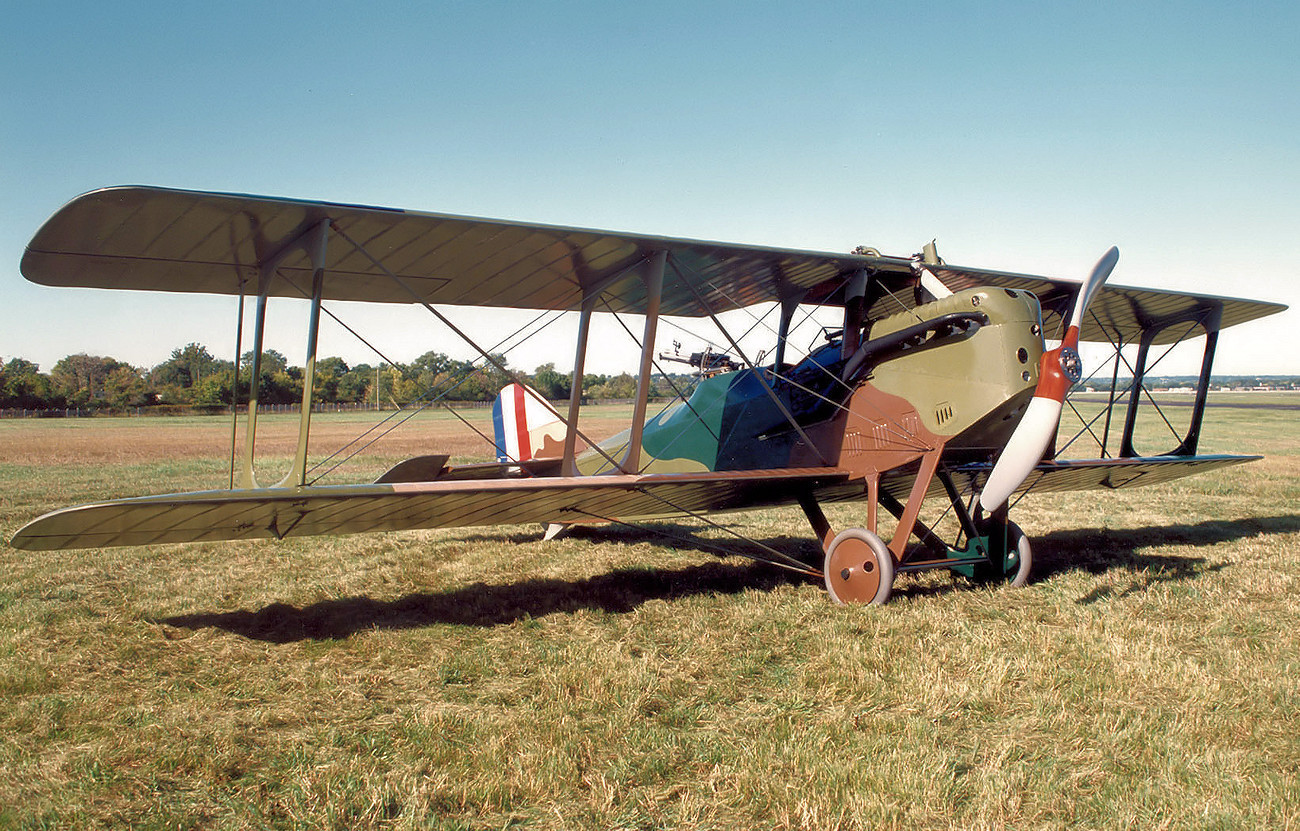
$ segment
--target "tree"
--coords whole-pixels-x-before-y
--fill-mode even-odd
[[[442,394],[447,394],[454,384],[451,378],[457,365],[455,360],[440,352],[428,351],[409,364],[401,367],[403,377],[400,386],[401,393],[396,397],[404,402],[429,398]],[[447,397],[455,397],[453,393]]]
[[[55,391],[48,376],[39,372],[39,368],[35,363],[19,358],[13,358],[0,368],[0,407],[25,409],[60,408],[66,405],[65,399]]]
[[[493,400],[502,388],[511,382],[507,357],[501,353],[491,353],[495,363],[488,363],[482,367],[482,374],[484,393],[474,400]],[[503,369],[497,369],[498,365]]]
[[[190,400],[193,404],[210,406],[215,405],[228,405],[231,401],[230,394],[233,369],[206,376],[192,387],[190,391]]]
[[[289,367],[287,358],[281,353],[273,349],[263,350],[259,368],[260,374],[269,374],[273,375],[278,372],[286,372]],[[249,368],[253,365],[254,352],[250,349],[241,356],[241,368]]]
[[[652,378],[650,396],[658,398],[674,398],[679,395],[688,394],[694,382],[694,377],[686,374],[675,373],[670,375],[657,375]]]
[[[5,364],[0,371],[6,377],[14,377],[28,375],[36,375],[40,374],[38,365],[25,359],[15,357]]]
[[[343,359],[335,356],[318,359],[316,366],[316,370],[318,374],[325,373],[341,377],[349,371],[349,367]]]
[[[328,357],[317,360],[315,368],[315,377],[313,383],[313,401],[320,402],[334,403],[342,400],[339,395],[339,388],[342,380],[348,372],[348,365],[340,357]]]
[[[591,397],[602,399],[629,399],[635,397],[637,389],[637,379],[626,372],[617,376],[611,377],[605,383],[598,385],[590,391]]]
[[[153,387],[149,395],[157,394],[157,398],[167,403],[192,403],[195,399],[195,389],[201,386],[206,390],[205,397],[212,398],[212,376],[227,374],[234,368],[232,362],[215,358],[203,344],[191,343],[173,351],[169,359],[153,368],[146,382]]]
[[[169,386],[188,390],[205,377],[230,366],[229,362],[221,361],[214,357],[204,345],[192,342],[181,348],[173,350],[170,358],[153,369],[151,375],[153,382],[160,387]]]
[[[570,394],[570,377],[557,371],[554,364],[549,362],[536,368],[532,380],[533,387],[544,397],[550,400],[563,400],[568,398]]]
[[[129,366],[111,358],[78,353],[61,359],[55,366],[51,373],[51,380],[57,390],[70,403],[77,406],[92,405],[98,402],[107,403],[106,398],[105,382],[112,373],[123,367],[134,372]]]
[[[272,349],[262,351],[262,356],[258,369],[258,399],[260,404],[287,404],[298,403],[301,399],[303,384],[303,368],[288,366],[287,359],[282,353]],[[254,351],[250,350],[241,356],[240,383],[240,401],[246,401],[249,393],[245,385],[251,381]]]
[[[430,350],[414,360],[409,367],[418,374],[427,372],[431,375],[436,375],[454,370],[459,362],[442,353]]]
[[[381,408],[390,404],[397,405],[403,404],[401,385],[403,374],[399,368],[391,366],[386,368],[381,368],[379,375],[378,396]]]
[[[349,369],[340,379],[337,389],[337,400],[350,403],[372,402],[374,398],[374,387],[376,376],[376,369],[368,364],[362,364]]]
[[[143,406],[153,403],[153,397],[149,391],[141,370],[122,364],[112,371],[103,382],[104,397],[112,409],[119,410]]]

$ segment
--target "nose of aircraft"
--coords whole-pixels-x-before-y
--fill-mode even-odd
[[[1100,259],[1079,292],[1073,305],[1062,342],[1057,348],[1043,353],[1040,364],[1039,380],[1035,393],[1020,422],[1001,453],[979,497],[978,504],[984,511],[991,512],[1004,506],[1013,492],[1023,483],[1055,436],[1066,393],[1082,377],[1082,365],[1077,351],[1082,320],[1089,304],[1115,267],[1118,259],[1118,249],[1112,246]]]

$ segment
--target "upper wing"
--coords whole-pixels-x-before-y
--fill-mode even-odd
[[[1221,315],[1219,327],[1224,328],[1283,311],[1286,305],[1268,302],[1111,285],[1107,284],[1091,302],[1081,328],[1081,339],[1087,341],[1123,343],[1135,343],[1153,323],[1174,319],[1208,321],[1217,313]],[[1046,334],[1063,330],[1063,316],[1067,313],[1082,283],[1044,277],[945,265],[927,267],[953,292],[975,287],[990,286],[1031,291],[1038,297],[1042,306],[1044,327]],[[1183,333],[1177,326],[1156,333],[1151,343],[1163,344],[1177,342]]]
[[[45,285],[223,294],[257,293],[258,267],[322,220],[332,222],[323,295],[326,299],[412,303],[412,294],[388,276],[390,271],[429,303],[548,309],[580,309],[585,291],[600,288],[612,311],[644,312],[646,289],[634,266],[659,250],[670,254],[660,311],[665,314],[690,316],[707,314],[696,292],[714,312],[775,300],[818,286],[837,283],[843,274],[866,267],[912,280],[912,260],[725,244],[343,204],[143,187],[119,187],[93,191],[74,199],[47,221],[30,243],[21,264],[24,276]],[[281,263],[273,296],[310,297],[311,264],[301,249]]]
[[[224,490],[124,499],[63,509],[42,516],[19,530],[10,543],[16,548],[38,550],[336,534],[432,528],[674,516],[791,503],[802,493],[844,482],[847,475],[824,469],[787,469],[766,471],[696,474],[622,475],[408,483],[249,490]]]
[[[223,294],[255,293],[259,267],[324,219],[332,223],[323,296],[327,299],[411,303],[413,293],[429,303],[579,310],[586,292],[599,288],[611,311],[645,312],[646,291],[634,266],[660,250],[670,255],[660,310],[663,314],[693,316],[782,299],[811,290],[810,301],[830,300],[846,274],[866,267],[884,279],[891,292],[870,311],[872,317],[915,305],[912,292],[897,291],[914,283],[914,259],[829,253],[709,242],[325,202],[131,186],[96,190],[73,199],[45,223],[29,245],[20,268],[28,279],[45,285]],[[1285,309],[1279,304],[1108,285],[1093,302],[1082,332],[1085,340],[1135,339],[1151,321],[1200,310],[1221,310],[1223,328]],[[942,265],[929,267],[953,291],[984,285],[1031,290],[1043,303],[1046,332],[1054,331],[1080,284],[1051,278]],[[271,295],[309,297],[311,266],[305,251],[294,249],[280,265]],[[1156,343],[1174,341],[1177,332],[1158,335]]]

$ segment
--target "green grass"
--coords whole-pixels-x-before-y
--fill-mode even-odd
[[[600,527],[542,544],[539,529],[522,527],[46,553],[0,550],[0,827],[313,828],[1296,828],[1300,826],[1300,573],[1300,431],[1292,412],[1236,409],[1210,412],[1204,452],[1267,452],[1265,461],[1157,488],[1026,498],[1015,517],[1034,540],[1035,577],[1027,589],[976,588],[944,574],[902,578],[885,608],[835,608],[818,583],[639,531]],[[72,502],[141,492],[224,485],[227,427],[214,420],[147,422],[173,461],[156,461],[127,421],[0,422],[0,530],[7,536],[39,512]],[[790,551],[812,551],[806,523],[796,510],[724,516],[733,529]],[[410,444],[436,453],[443,426],[429,423]],[[718,530],[671,525],[667,530],[733,546]],[[861,522],[861,505],[831,509],[837,527]]]

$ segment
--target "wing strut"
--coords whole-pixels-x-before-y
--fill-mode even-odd
[[[647,290],[644,330],[638,384],[628,444],[620,467],[623,473],[637,473],[640,468],[640,457],[652,375],[652,364],[654,357],[654,348],[667,254],[666,250],[658,250],[647,262],[643,277]]]
[[[234,363],[231,390],[231,433],[229,487],[232,491],[235,487],[235,475],[237,463],[238,429],[238,383],[242,350],[243,324],[245,304],[245,279],[237,273],[237,278],[239,286],[239,296],[237,310]]]
[[[311,308],[298,442],[294,461],[290,470],[275,487],[305,486],[305,477],[317,339],[324,281],[325,261],[330,225],[329,220],[320,220],[259,265],[259,294],[256,309],[256,315],[244,455],[240,481],[241,488],[258,488],[253,465],[254,460],[261,356],[263,347],[267,302],[278,267],[289,254],[301,249],[309,255],[313,267]]]
[[[1172,317],[1149,326],[1142,332],[1121,441],[1120,458],[1141,456],[1134,448],[1133,437],[1142,392],[1146,392],[1145,377],[1150,368],[1147,363],[1151,347],[1157,336],[1177,324],[1188,323],[1188,329],[1174,345],[1191,336],[1197,327],[1207,336],[1193,409],[1187,433],[1181,439],[1179,446],[1163,455],[1179,456],[1196,455],[1222,317],[1222,309],[1220,305],[1199,310],[1195,313]],[[1152,405],[1160,409],[1152,399]]]
[[[561,474],[566,477],[579,475],[576,463],[577,443],[577,431],[573,428],[577,425],[582,397],[582,388],[590,327],[595,304],[599,298],[599,293],[588,293],[584,297],[580,313],[570,399],[566,424]]]
[[[798,292],[783,296],[780,302],[780,316],[778,325],[776,351],[774,357],[774,372],[780,374],[784,365],[788,338],[793,317],[797,310],[806,292]]]
[[[592,315],[606,288],[624,277],[629,269],[623,269],[602,279],[592,286],[585,286],[580,314],[568,413],[562,462],[562,476],[580,476],[576,463],[578,431],[576,430],[581,402],[586,359]],[[658,267],[660,294],[662,289],[663,267],[661,263]],[[652,260],[647,279],[654,274],[655,266]],[[644,262],[637,264],[644,268]]]
[[[306,358],[304,367],[303,390],[298,444],[293,468],[283,483],[289,485],[291,476],[296,486],[306,485],[306,472],[309,432],[314,386],[314,377],[324,279],[324,265],[328,239],[328,222],[322,221],[319,226],[316,243],[312,251],[313,259],[312,295]]]

